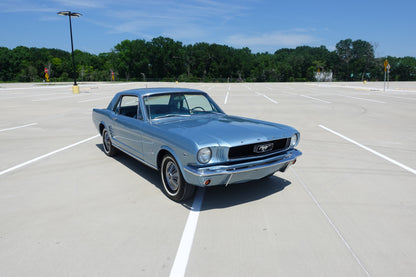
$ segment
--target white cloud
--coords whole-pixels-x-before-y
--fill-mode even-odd
[[[239,47],[259,48],[280,47],[293,47],[310,44],[318,41],[318,38],[314,37],[308,30],[298,29],[293,30],[285,31],[277,31],[269,33],[258,34],[254,35],[238,34],[229,36],[226,42],[232,45]]]
[[[78,9],[81,8],[105,8],[108,3],[110,3],[109,1],[103,0],[51,0],[54,2],[62,6],[67,7],[77,7]]]

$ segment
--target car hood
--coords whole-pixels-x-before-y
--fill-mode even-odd
[[[290,137],[297,132],[294,128],[285,125],[257,120],[234,116],[222,115],[196,115],[187,118],[177,119],[168,119],[158,122],[157,125],[170,135],[175,136],[184,137],[196,143],[201,147],[217,145],[222,146],[232,146],[256,143]]]

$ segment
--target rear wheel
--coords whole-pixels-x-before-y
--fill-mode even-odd
[[[108,156],[112,157],[113,156],[117,153],[117,149],[113,146],[111,140],[110,135],[107,130],[107,129],[104,128],[102,132],[103,145],[104,153]]]
[[[167,197],[177,202],[185,200],[193,196],[195,191],[195,186],[187,183],[185,181],[178,165],[175,159],[170,155],[166,155],[163,159],[161,165],[161,177],[163,185],[163,190]]]

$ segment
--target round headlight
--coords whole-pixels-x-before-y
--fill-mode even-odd
[[[198,153],[197,158],[199,162],[205,164],[209,162],[212,156],[211,148],[207,147],[199,150]]]
[[[296,134],[292,135],[290,145],[291,147],[295,147],[298,143],[298,136],[299,135]]]

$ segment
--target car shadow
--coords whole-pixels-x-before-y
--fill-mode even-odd
[[[226,187],[224,186],[217,186],[205,188],[204,200],[202,204],[201,211],[207,210],[227,208],[259,200],[277,193],[283,190],[292,183],[291,182],[273,175],[269,177],[254,181],[238,184],[232,184]]]
[[[217,186],[202,188],[196,188],[200,190],[205,190],[201,211],[216,209],[222,209],[247,203],[259,200],[284,190],[291,182],[273,175],[267,178],[240,184],[231,184],[227,186]],[[126,154],[120,152],[112,158],[119,162],[157,187],[163,195],[162,185],[159,172],[145,165]],[[187,209],[192,210],[193,198],[182,202],[180,204]],[[104,154],[103,144],[96,144],[97,148],[101,150]]]
[[[160,177],[159,172],[147,166],[126,154],[122,152],[118,151],[118,152],[115,156],[111,157],[128,168],[148,181],[153,184],[162,191]],[[97,148],[101,150],[104,154],[103,144],[96,144]]]

